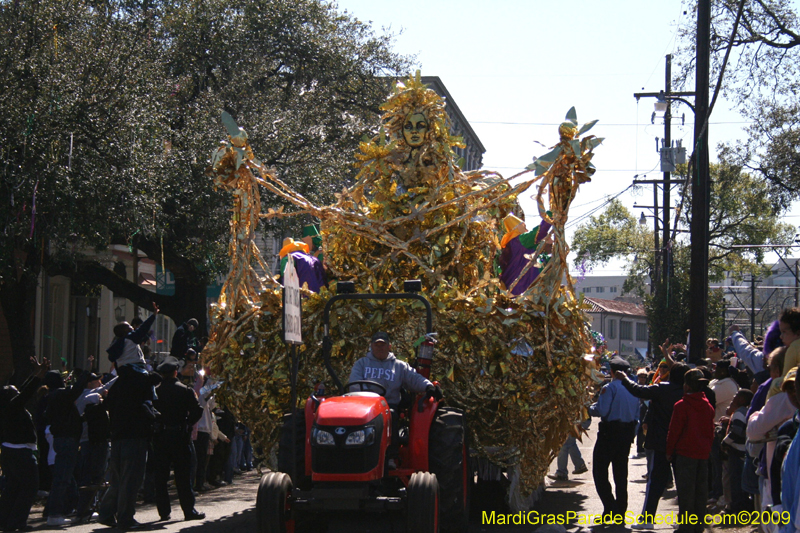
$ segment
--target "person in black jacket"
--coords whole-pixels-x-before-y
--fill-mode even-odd
[[[53,448],[56,454],[55,462],[53,466],[53,481],[47,504],[48,512],[47,525],[52,526],[59,526],[70,524],[71,520],[65,517],[77,502],[78,492],[74,474],[78,463],[80,438],[83,429],[82,418],[75,403],[83,391],[87,380],[87,374],[82,374],[71,387],[58,389],[49,400],[45,416],[50,426],[50,431],[53,436]]]
[[[162,379],[156,374],[152,374],[134,364],[117,367],[118,379],[108,393],[105,402],[110,418],[111,450],[108,469],[110,474],[109,488],[102,501],[98,513],[98,523],[111,527],[116,526],[121,529],[135,529],[139,524],[134,518],[137,493],[143,481],[149,440],[152,436],[154,420],[157,414],[152,407],[153,389]]]
[[[648,410],[648,427],[644,445],[645,449],[651,452],[653,456],[647,481],[646,494],[640,522],[631,527],[639,529],[652,529],[659,501],[670,479],[671,466],[666,454],[667,437],[674,404],[683,397],[684,375],[689,368],[684,363],[676,363],[670,368],[669,381],[647,386],[641,386],[628,379],[624,373],[617,372],[615,375],[622,380],[623,385],[634,397],[651,400]]]
[[[29,514],[37,493],[39,476],[36,452],[37,435],[32,418],[25,405],[32,399],[49,367],[48,359],[44,359],[41,365],[34,359],[30,358],[35,371],[22,386],[20,392],[13,386],[5,386],[0,393],[0,465],[6,478],[6,484],[0,496],[0,530],[5,531],[14,531],[26,529]]]
[[[178,359],[184,359],[188,349],[199,350],[199,342],[197,336],[197,329],[199,325],[197,319],[191,318],[177,328],[173,336],[171,343],[170,355]]]
[[[102,384],[101,376],[91,373],[86,386],[76,403],[83,416],[83,433],[81,437],[79,467],[76,476],[80,488],[76,513],[76,523],[85,523],[91,520],[92,514],[92,508],[99,486],[103,483],[107,462],[110,435],[108,414],[103,403],[103,398],[107,393],[108,389],[114,384],[117,378],[109,379],[106,384]]]
[[[50,491],[52,483],[52,465],[48,463],[48,458],[50,454],[50,444],[47,436],[49,423],[46,421],[45,414],[50,398],[55,394],[57,390],[65,387],[64,379],[59,370],[50,370],[45,375],[42,381],[39,391],[37,393],[37,401],[35,409],[32,413],[37,433],[37,440],[39,464],[39,490]],[[47,508],[46,506],[43,515],[47,516]]]
[[[169,357],[157,368],[163,379],[157,390],[158,399],[153,403],[160,414],[156,425],[153,446],[155,454],[155,480],[156,502],[161,521],[170,519],[171,510],[167,486],[170,470],[174,467],[176,487],[185,520],[199,520],[206,517],[194,509],[195,500],[190,481],[191,449],[193,445],[191,439],[192,426],[199,420],[203,413],[194,391],[181,383],[177,376],[179,364],[177,358]]]

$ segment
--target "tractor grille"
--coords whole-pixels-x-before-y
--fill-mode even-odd
[[[333,473],[352,474],[363,473],[373,470],[378,464],[381,447],[384,436],[382,416],[378,416],[368,424],[375,428],[375,441],[372,445],[352,446],[345,446],[346,437],[352,432],[363,428],[365,426],[344,426],[345,433],[341,435],[335,434],[336,429],[343,426],[316,426],[321,430],[327,431],[335,436],[335,445],[321,446],[312,441],[312,468],[314,472],[328,474]]]
[[[349,474],[364,473],[374,469],[377,464],[379,455],[377,445],[373,445],[371,450],[366,449],[352,450],[341,449],[337,447],[334,449],[321,449],[318,447],[314,450],[315,454],[313,462],[313,471],[319,473],[338,473]],[[368,453],[371,451],[375,453]]]

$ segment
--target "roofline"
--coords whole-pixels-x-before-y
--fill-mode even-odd
[[[600,309],[597,311],[591,310],[587,312],[596,312],[616,314],[625,316],[640,317],[646,317],[646,311],[643,306],[639,306],[638,304],[633,304],[625,302],[621,302],[630,305],[634,305],[642,308],[642,314],[636,314],[628,312],[610,309],[598,302],[604,300],[600,299],[596,299],[589,297],[584,297],[584,300],[587,300],[593,305]],[[612,302],[615,300],[605,300]]]
[[[476,141],[481,153],[485,153],[486,149],[473,129],[470,124],[441,80],[438,76],[421,76],[420,79],[423,83],[436,86],[446,99],[447,108],[452,109],[456,115],[460,118],[464,126]]]

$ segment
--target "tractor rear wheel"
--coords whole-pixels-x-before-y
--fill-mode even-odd
[[[416,472],[411,476],[407,490],[407,533],[439,533],[439,486],[435,475],[429,472]]]
[[[292,492],[292,483],[289,475],[281,472],[269,472],[263,475],[258,488],[256,507],[258,533],[287,533],[287,524],[291,519],[291,511],[289,505],[289,497]]]
[[[293,460],[295,461],[296,469],[295,478],[292,479],[294,486],[302,488],[306,487],[310,481],[309,477],[305,475],[305,453],[306,435],[305,414],[304,410],[297,409],[294,413],[288,413],[284,415],[280,436],[278,451],[278,471],[292,475],[292,468]],[[295,450],[296,456],[292,457],[292,433],[294,432],[296,436],[296,446]]]
[[[436,475],[440,490],[440,508],[442,519],[442,530],[449,532],[467,532],[469,518],[469,502],[472,478],[472,473],[469,466],[469,446],[465,415],[462,410],[451,408],[439,408],[429,433],[429,470]]]

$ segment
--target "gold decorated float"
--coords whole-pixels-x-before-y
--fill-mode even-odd
[[[359,146],[355,183],[338,194],[335,205],[317,207],[257,161],[248,144],[246,134],[227,117],[229,140],[214,155],[211,171],[217,185],[231,190],[235,200],[231,228],[231,271],[218,304],[212,309],[213,329],[206,351],[215,376],[225,381],[219,396],[253,429],[253,437],[264,450],[274,449],[283,413],[290,409],[289,362],[281,335],[281,288],[275,278],[257,280],[254,235],[257,219],[309,215],[320,219],[325,263],[331,278],[354,281],[359,292],[401,292],[404,279],[422,279],[423,293],[434,306],[434,330],[439,334],[431,376],[440,382],[447,404],[466,410],[474,453],[517,472],[518,488],[523,497],[536,490],[567,434],[575,431],[588,397],[588,380],[581,362],[591,343],[582,301],[576,298],[568,272],[565,228],[569,207],[581,184],[590,180],[592,151],[601,140],[585,133],[594,123],[579,128],[573,109],[558,130],[559,142],[524,172],[507,180],[493,171],[461,172],[453,148],[462,141],[450,135],[443,100],[420,82],[418,74],[399,86],[384,104],[380,134]],[[416,343],[424,331],[411,304],[383,301],[335,308],[331,315],[332,359],[338,374],[347,376],[353,363],[366,352],[371,334],[380,329],[392,332],[394,353],[401,359],[413,358]],[[535,192],[540,216],[552,224],[552,255],[543,267],[538,253],[531,256],[529,265],[542,267],[540,275],[526,291],[515,298],[498,279],[495,260],[499,251],[503,217],[512,212],[521,216],[517,198]],[[335,287],[333,280],[316,295],[305,290],[299,387],[301,403],[319,382],[334,390],[321,362],[321,311]],[[292,203],[297,210],[260,212],[259,187]]]

